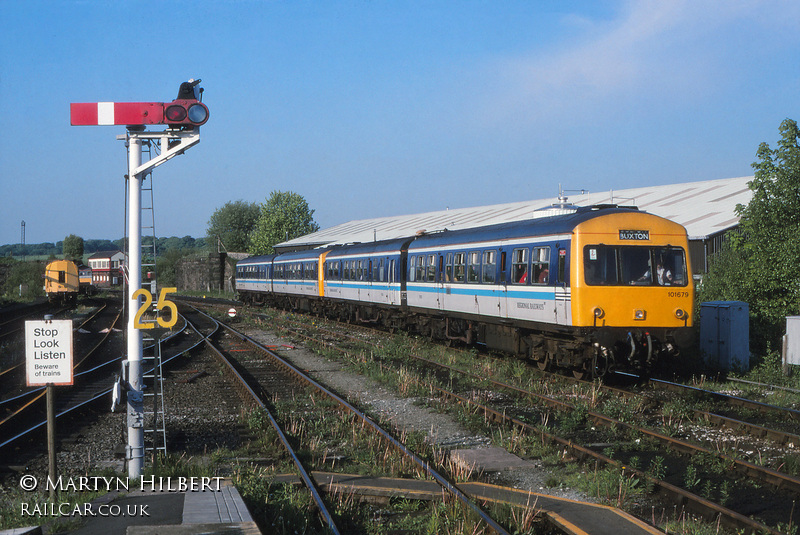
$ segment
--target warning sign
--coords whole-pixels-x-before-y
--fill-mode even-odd
[[[73,333],[71,320],[44,320],[42,321],[26,321],[25,326],[26,338],[26,380],[28,386],[36,386],[49,384],[60,385],[73,385]]]

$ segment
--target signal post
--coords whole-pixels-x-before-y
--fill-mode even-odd
[[[71,125],[125,125],[128,129],[127,135],[117,137],[127,141],[129,152],[128,180],[128,282],[127,303],[128,307],[127,336],[127,409],[128,443],[126,450],[129,477],[136,478],[141,476],[144,460],[144,418],[142,382],[143,337],[141,330],[155,327],[154,323],[141,321],[142,312],[152,301],[152,294],[142,288],[141,263],[141,194],[144,177],[153,169],[200,142],[199,127],[209,119],[209,110],[200,100],[202,92],[199,79],[186,81],[180,85],[177,99],[169,103],[149,102],[127,103],[107,102],[85,103],[71,103]],[[177,322],[177,309],[174,304],[164,299],[164,294],[175,289],[163,289],[158,301],[158,308],[170,308],[172,313],[170,322],[159,317],[157,323],[163,327],[171,328]],[[161,153],[147,162],[142,162],[142,145],[145,139],[160,140]],[[168,125],[164,131],[147,132],[146,125]],[[146,304],[142,308],[141,296]]]

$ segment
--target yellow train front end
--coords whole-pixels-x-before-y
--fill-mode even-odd
[[[57,302],[65,304],[73,304],[77,301],[77,297],[79,289],[79,278],[77,264],[68,260],[54,260],[46,265],[44,277],[45,281],[44,288],[46,294],[50,302]]]
[[[572,324],[589,332],[597,352],[594,372],[601,375],[610,369],[631,368],[648,371],[656,361],[677,352],[678,346],[690,339],[694,294],[688,250],[688,240],[685,228],[664,218],[635,211],[598,216],[576,226],[571,247]]]

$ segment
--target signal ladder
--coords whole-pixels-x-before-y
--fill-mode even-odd
[[[145,336],[143,340],[152,350],[152,355],[143,355],[143,368],[144,372],[142,378],[145,386],[143,390],[144,410],[144,440],[145,454],[150,453],[152,458],[159,454],[166,455],[167,450],[163,374],[161,352],[161,340]]]

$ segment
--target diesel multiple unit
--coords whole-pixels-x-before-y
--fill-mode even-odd
[[[479,344],[531,358],[543,368],[555,366],[573,369],[577,375],[601,376],[613,369],[649,370],[659,359],[675,353],[690,329],[694,292],[689,264],[687,230],[669,220],[626,207],[608,206],[576,207],[569,205],[538,211],[532,219],[463,230],[432,232],[386,241],[340,245],[297,252],[247,258],[237,264],[236,287],[243,302],[270,305],[319,314],[346,321],[370,323],[407,330],[442,340],[457,340],[467,344]]]

